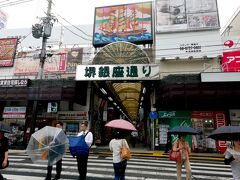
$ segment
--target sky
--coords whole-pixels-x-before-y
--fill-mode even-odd
[[[52,8],[52,13],[60,15],[70,22],[75,25],[86,24],[93,24],[94,18],[94,8],[97,7],[128,3],[141,2],[150,1],[148,0],[53,0],[54,4]],[[24,28],[29,28],[35,23],[39,22],[39,17],[43,17],[46,11],[47,7],[47,0],[33,0],[32,2],[1,8],[8,16],[7,29]],[[240,0],[217,0],[218,2],[219,17],[221,26],[222,28],[226,24],[234,13],[240,6]],[[68,25],[64,20],[58,18],[61,23]],[[2,3],[7,0],[0,0],[0,9]],[[59,22],[56,24],[60,26]]]

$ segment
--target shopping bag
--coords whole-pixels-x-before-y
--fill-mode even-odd
[[[90,149],[88,145],[86,144],[85,140],[85,136],[83,135],[79,136],[75,136],[69,137],[69,149],[72,156],[85,155],[89,154],[89,149]]]
[[[123,142],[123,139],[122,142],[122,146],[120,150],[120,156],[122,161],[127,160],[129,160],[131,158],[131,154],[130,149],[125,146]]]

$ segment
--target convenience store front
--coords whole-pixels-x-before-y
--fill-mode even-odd
[[[189,111],[158,111],[159,121],[159,125],[157,125],[159,134],[159,145],[160,149],[166,150],[163,148],[166,148],[168,137],[168,130],[169,130],[176,126],[191,126],[191,112]],[[173,135],[171,136],[172,140],[172,144],[173,143],[178,139],[178,135]],[[186,138],[190,146],[191,146],[192,142],[192,138],[191,136],[187,136]]]

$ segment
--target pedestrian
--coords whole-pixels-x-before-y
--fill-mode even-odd
[[[8,158],[8,139],[4,136],[4,132],[2,131],[0,131],[0,169],[6,169],[4,168],[8,167],[9,163]],[[4,180],[5,178],[4,179],[1,173],[0,174],[0,180]]]
[[[172,137],[171,133],[167,132],[167,142],[166,146],[165,153],[169,152],[172,148]]]
[[[131,134],[132,147],[135,148],[138,135],[138,132],[137,131],[133,131]]]
[[[186,171],[186,180],[191,180],[191,169],[190,165],[189,156],[191,152],[191,148],[190,148],[188,143],[185,139],[185,135],[183,134],[179,134],[178,136],[178,140],[174,143],[173,147],[173,151],[179,151],[180,153],[180,160],[176,162],[177,174],[177,180],[181,180],[183,178],[181,177],[182,171],[182,165],[184,164]]]
[[[87,164],[88,160],[89,152],[86,154],[77,155],[77,162],[79,175],[79,179],[82,180],[86,180],[87,168]],[[88,129],[88,121],[83,121],[85,122],[81,123],[80,129],[80,133],[78,133],[78,136],[85,136],[85,141],[89,148],[89,151],[93,141],[93,135]]]
[[[225,164],[231,165],[232,172],[233,178],[233,180],[240,180],[240,139],[236,140],[235,141],[234,139],[232,148],[230,147],[228,147],[225,153],[225,161],[224,159]]]
[[[62,168],[62,159],[61,159],[57,161],[56,164],[56,174],[53,180],[57,180],[60,179]],[[46,179],[44,180],[51,180],[52,170],[52,166],[49,165],[47,168],[47,172]],[[55,126],[57,128],[63,129],[63,123],[61,122],[57,122]],[[62,148],[64,152],[64,147],[62,146],[56,146],[56,148]]]
[[[111,140],[109,144],[109,147],[110,149],[113,153],[113,165],[115,177],[114,180],[125,180],[125,172],[127,165],[127,160],[122,160],[120,156],[120,152],[122,147],[124,146],[129,149],[128,143],[127,143],[126,139],[123,139],[121,133],[118,131],[117,130],[114,134],[114,139]]]

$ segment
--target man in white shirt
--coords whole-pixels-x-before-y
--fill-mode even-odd
[[[90,154],[85,154],[87,155],[78,155],[77,158],[77,162],[79,174],[79,179],[82,180],[86,180],[87,169],[88,155]],[[91,146],[93,141],[93,135],[90,131],[89,133],[88,126],[88,121],[84,121],[82,124],[81,122],[80,133],[78,133],[78,136],[84,135],[85,137],[85,141],[88,146],[89,146],[89,150]]]

